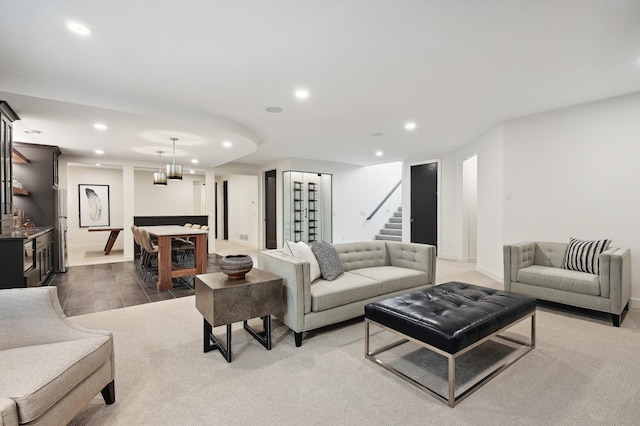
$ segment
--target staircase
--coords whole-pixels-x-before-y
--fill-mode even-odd
[[[386,240],[402,242],[402,207],[399,207],[397,211],[393,213],[393,215],[385,225],[375,237],[375,240]]]

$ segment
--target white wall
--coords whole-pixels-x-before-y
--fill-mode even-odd
[[[502,161],[503,130],[502,125],[498,125],[475,138],[456,151],[440,155],[441,181],[440,248],[440,257],[458,260],[466,260],[467,254],[464,229],[463,166],[464,160],[473,155],[477,155],[477,269],[497,280],[501,280],[502,272]]]
[[[640,94],[634,94],[509,121],[504,126],[504,192],[511,192],[512,200],[504,202],[504,242],[509,243],[528,240],[568,241],[570,237],[589,239],[612,238],[612,246],[630,248],[632,260],[632,296],[634,304],[640,301],[640,229],[637,225],[640,214],[640,200],[637,195],[640,178],[638,163],[640,156]]]
[[[202,176],[198,175],[184,174],[182,180],[168,180],[167,186],[159,185],[153,185],[153,171],[141,170],[135,170],[134,175],[135,194],[134,201],[134,216],[141,216],[189,215],[194,215],[194,183],[202,182]]]
[[[79,228],[79,205],[78,184],[92,184],[109,185],[110,217],[110,226],[117,227],[123,227],[123,180],[122,169],[116,168],[109,168],[70,166],[67,170],[67,194],[68,216],[68,246],[98,251],[103,250],[108,237],[108,233],[98,232],[89,232],[87,228]],[[113,248],[118,249],[123,249],[123,239],[119,237]]]
[[[223,219],[222,205],[222,181],[228,181],[228,209],[229,213],[228,224],[228,240],[252,245],[258,247],[259,234],[259,212],[260,206],[259,197],[258,176],[246,175],[217,176],[218,183],[219,209],[218,216],[220,225]],[[218,238],[223,238],[222,229],[221,225],[218,234]],[[240,234],[248,236],[246,240],[240,238]]]
[[[330,174],[332,178],[332,208],[333,212],[332,223],[332,242],[341,242],[366,241],[372,240],[374,236],[397,208],[401,206],[401,188],[399,188],[387,202],[369,222],[366,218],[384,197],[402,177],[402,163],[396,162],[365,167],[346,164],[295,158],[288,158],[271,164],[261,166],[259,170],[260,204],[259,216],[260,220],[260,247],[264,247],[264,241],[262,194],[263,184],[263,172],[269,170],[276,170],[277,181],[278,235],[278,247],[282,247],[282,204],[282,171],[289,171],[313,172],[317,173]]]
[[[402,206],[402,185],[394,191],[390,197],[370,220],[366,219],[402,178],[402,162],[394,162],[378,165],[353,168],[352,170],[336,171],[333,175],[333,197],[334,203],[333,234],[334,243],[364,241],[371,241],[398,208]]]
[[[473,262],[477,260],[477,155],[473,155],[463,160],[463,187],[462,191],[463,199],[463,236],[462,253],[465,260]]]

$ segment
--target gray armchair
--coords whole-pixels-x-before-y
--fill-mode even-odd
[[[56,287],[23,288],[0,290],[0,426],[12,426],[22,424],[67,425],[100,391],[107,405],[115,402],[114,376],[115,372],[113,339],[110,332],[85,329],[72,324],[63,312],[58,299]]]
[[[631,262],[629,249],[609,248],[599,256],[599,275],[569,270],[560,268],[569,244],[546,242],[525,242],[503,246],[504,261],[504,286],[505,290],[527,295],[543,300],[604,312],[611,314],[613,325],[620,326],[623,311],[628,309],[631,291]]]

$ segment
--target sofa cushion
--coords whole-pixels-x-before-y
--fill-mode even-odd
[[[87,377],[110,359],[112,347],[110,336],[97,337],[49,344],[28,346],[0,351],[0,365],[2,365],[2,380],[0,380],[0,394],[9,397],[15,401],[18,408],[20,423],[27,423],[40,417],[52,406]],[[10,367],[28,364],[28,369]]]
[[[311,288],[311,295],[312,311],[317,312],[333,308],[354,302],[364,300],[381,294],[381,283],[373,279],[360,275],[349,272],[345,272],[338,278],[332,281],[322,280],[318,280]]]
[[[602,252],[607,249],[611,241],[607,239],[602,240],[590,241],[582,240],[571,238],[562,265],[562,269],[577,271],[594,274],[599,274],[599,257]]]
[[[349,271],[357,269],[372,267],[389,265],[390,262],[388,258],[387,247],[384,241],[370,241],[366,242],[344,243],[333,245],[340,258],[344,271]]]
[[[285,241],[283,249],[284,254],[309,262],[310,266],[310,279],[312,283],[321,276],[319,264],[309,245],[302,241],[299,242]]]
[[[428,274],[420,270],[390,266],[384,266],[380,267],[365,268],[349,271],[352,273],[376,280],[381,282],[381,290],[383,294],[402,290],[412,288],[417,286],[429,284],[429,279]]]
[[[598,275],[558,268],[535,265],[532,266],[520,269],[517,274],[517,281],[521,283],[562,290],[577,293],[600,296],[600,284]]]
[[[344,272],[341,261],[335,248],[330,244],[324,241],[314,241],[311,246],[313,254],[314,254],[318,262],[322,278],[329,281],[335,280],[338,277]]]

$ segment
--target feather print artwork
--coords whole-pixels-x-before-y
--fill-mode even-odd
[[[90,188],[85,188],[87,199],[89,206],[89,216],[92,222],[96,223],[95,222],[100,220],[102,215],[102,204],[100,198],[94,190]]]

